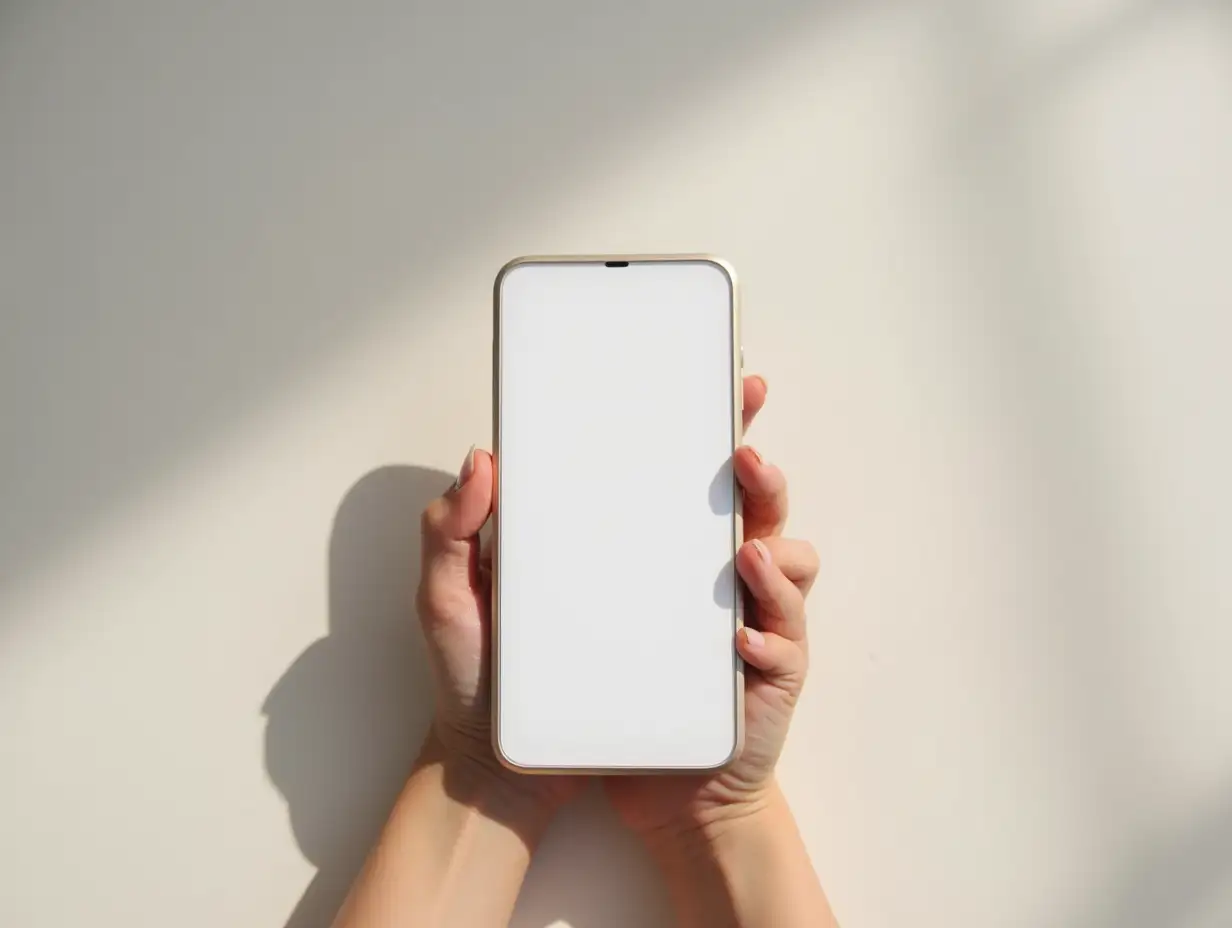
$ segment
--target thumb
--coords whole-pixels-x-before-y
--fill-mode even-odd
[[[464,461],[456,482],[444,495],[432,501],[424,511],[421,526],[422,536],[423,582],[429,603],[434,599],[433,590],[443,584],[456,585],[459,580],[474,582],[477,569],[478,533],[492,512],[494,464],[488,452],[472,448]]]

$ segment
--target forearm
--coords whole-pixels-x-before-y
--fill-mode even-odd
[[[546,826],[550,812],[533,799],[462,760],[449,757],[431,736],[377,843],[335,921],[335,928],[484,928],[507,925],[534,847]]]
[[[681,927],[689,928],[838,928],[785,799],[776,788],[764,805],[743,815],[717,819],[703,826],[651,840],[651,850],[665,874]]]

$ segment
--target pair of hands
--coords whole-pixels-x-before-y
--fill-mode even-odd
[[[743,492],[744,543],[737,552],[736,567],[751,595],[751,615],[734,642],[746,664],[745,745],[739,758],[723,770],[694,776],[619,776],[604,779],[606,793],[624,823],[646,838],[702,829],[765,806],[775,790],[773,775],[808,668],[804,599],[818,572],[818,557],[809,543],[781,537],[787,515],[786,483],[782,472],[746,445],[734,454],[734,471]],[[573,797],[585,784],[584,776],[521,775],[500,766],[491,748],[489,674],[490,576],[477,535],[493,511],[494,463],[488,452],[472,451],[451,491],[429,505],[423,515],[423,568],[417,603],[432,665],[437,701],[432,733],[449,757],[550,812]],[[756,376],[744,378],[744,422],[746,429],[766,401],[766,382]]]

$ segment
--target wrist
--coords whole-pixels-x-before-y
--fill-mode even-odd
[[[561,803],[547,785],[529,782],[532,778],[518,776],[500,765],[489,749],[486,753],[463,736],[442,729],[435,722],[426,737],[416,764],[417,769],[432,765],[441,767],[446,790],[456,801],[472,807],[484,815],[510,826],[530,842],[536,841],[548,825]]]
[[[774,925],[780,928],[837,928],[785,797],[773,783],[755,801],[725,806],[689,827],[660,833],[651,844],[651,852],[663,873],[680,925],[731,928],[742,925]]]
[[[654,858],[663,866],[670,866],[675,862],[717,857],[726,846],[762,831],[775,828],[778,820],[791,814],[785,798],[776,782],[772,780],[760,789],[728,802],[708,803],[689,810],[671,822],[640,836]]]

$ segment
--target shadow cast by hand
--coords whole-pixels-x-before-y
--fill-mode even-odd
[[[348,491],[337,512],[329,543],[329,634],[310,645],[281,677],[266,699],[265,766],[270,779],[286,801],[291,827],[302,854],[319,870],[286,923],[286,928],[328,928],[409,772],[430,720],[432,701],[428,665],[414,610],[420,555],[419,515],[428,502],[450,485],[452,475],[415,466],[387,466],[368,473]]]
[[[729,516],[734,512],[736,495],[741,492],[736,482],[733,458],[728,458],[717,471],[708,488],[708,498],[711,511],[716,515]],[[726,561],[716,577],[713,593],[715,603],[725,609],[734,609],[738,590],[734,558]]]
[[[285,924],[285,928],[329,928],[412,767],[431,717],[432,697],[428,661],[415,613],[414,597],[420,574],[420,512],[454,480],[443,472],[412,466],[387,466],[368,473],[348,491],[337,511],[329,543],[329,631],[301,654],[275,684],[265,701],[265,764],[268,776],[285,801],[297,847],[318,870]],[[510,925],[538,928],[563,921],[592,928],[668,924],[652,916],[667,911],[663,888],[634,839],[617,828],[610,809],[592,790],[590,798],[563,812],[539,850]]]

